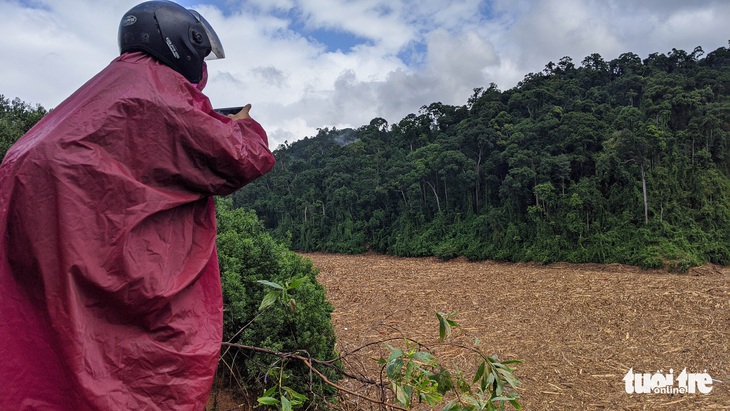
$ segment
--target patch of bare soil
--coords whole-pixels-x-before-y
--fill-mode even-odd
[[[305,253],[321,271],[318,277],[334,307],[332,318],[340,352],[350,352],[363,345],[393,337],[408,337],[422,342],[448,363],[452,362],[468,374],[475,361],[466,351],[438,344],[438,324],[434,313],[458,311],[456,319],[462,327],[453,333],[453,341],[471,347],[478,338],[482,352],[501,358],[522,360],[514,374],[522,381],[520,402],[526,410],[730,410],[730,312],[729,269],[715,266],[700,267],[685,274],[649,271],[623,265],[519,264],[457,260],[445,262],[432,258],[398,258],[373,254],[352,256]],[[675,378],[685,367],[689,373],[709,373],[714,380],[710,394],[626,394],[623,378],[629,370],[650,373],[674,371]],[[348,372],[379,378],[378,357],[388,354],[380,344],[347,357]],[[366,402],[350,396],[342,396],[341,408],[353,410],[378,409]],[[345,380],[340,384],[364,394],[375,396],[353,380]]]

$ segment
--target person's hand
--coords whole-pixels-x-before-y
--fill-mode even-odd
[[[251,118],[249,114],[249,112],[252,106],[251,104],[246,104],[238,113],[234,114],[229,114],[228,117],[234,120],[246,119]]]

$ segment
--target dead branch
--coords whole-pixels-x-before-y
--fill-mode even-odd
[[[331,381],[324,375],[320,371],[315,368],[313,364],[322,365],[334,369],[345,376],[345,371],[334,365],[332,361],[324,361],[300,355],[296,353],[288,353],[275,351],[260,347],[250,346],[225,342],[222,345],[235,348],[267,354],[275,356],[281,359],[294,359],[302,362],[313,372],[319,376],[324,382],[341,392],[352,395],[365,400],[373,404],[378,405],[397,410],[408,411],[407,409],[393,404],[389,404],[384,401],[371,398],[348,389],[337,384]],[[373,385],[383,388],[383,384],[370,380],[356,376],[352,376],[346,375],[349,377],[366,384]]]

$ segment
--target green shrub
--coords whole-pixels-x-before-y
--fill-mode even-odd
[[[453,239],[447,239],[435,245],[433,248],[434,255],[440,259],[446,261],[456,258],[460,255],[460,251],[457,244],[457,241]]]
[[[730,247],[723,243],[718,241],[716,241],[705,245],[705,252],[708,257],[709,261],[713,263],[726,266],[730,264]]]
[[[283,244],[275,240],[265,230],[254,213],[240,209],[232,209],[230,199],[217,199],[218,235],[217,241],[224,299],[224,341],[247,346],[255,346],[277,351],[291,352],[298,351],[317,359],[330,360],[337,356],[334,349],[335,337],[330,320],[332,307],[325,299],[325,291],[316,279],[317,272],[310,261],[292,252]],[[232,348],[223,350],[222,363],[219,369],[225,380],[236,381],[253,393],[262,393],[267,387],[267,374],[273,365],[280,366],[277,358],[263,353],[245,352]],[[314,407],[323,407],[324,402],[319,400],[332,394],[332,390],[321,385],[310,387],[309,371],[303,364],[293,363],[284,368],[287,385],[298,392],[314,394],[308,396]],[[288,304],[274,304],[260,311],[260,305],[265,295],[272,290],[256,281],[263,280],[283,284],[293,278],[301,278],[301,283],[291,294],[292,302]],[[321,369],[329,377],[336,379],[329,370]]]

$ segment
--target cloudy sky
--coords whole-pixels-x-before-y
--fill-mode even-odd
[[[209,62],[210,79],[205,92],[217,108],[253,103],[252,115],[266,127],[273,147],[315,134],[318,127],[358,127],[379,116],[393,123],[435,101],[463,106],[474,88],[496,83],[502,91],[513,87],[528,73],[541,71],[547,63],[569,55],[577,66],[589,54],[598,53],[607,61],[631,51],[644,58],[653,52],[668,53],[673,47],[690,52],[698,45],[708,52],[727,45],[730,38],[730,0],[298,0],[178,0],[180,4],[200,11],[217,31],[225,49],[227,59]],[[4,19],[0,47],[3,55],[0,94],[52,109],[118,55],[117,32],[120,17],[141,0],[0,0],[0,15]]]

